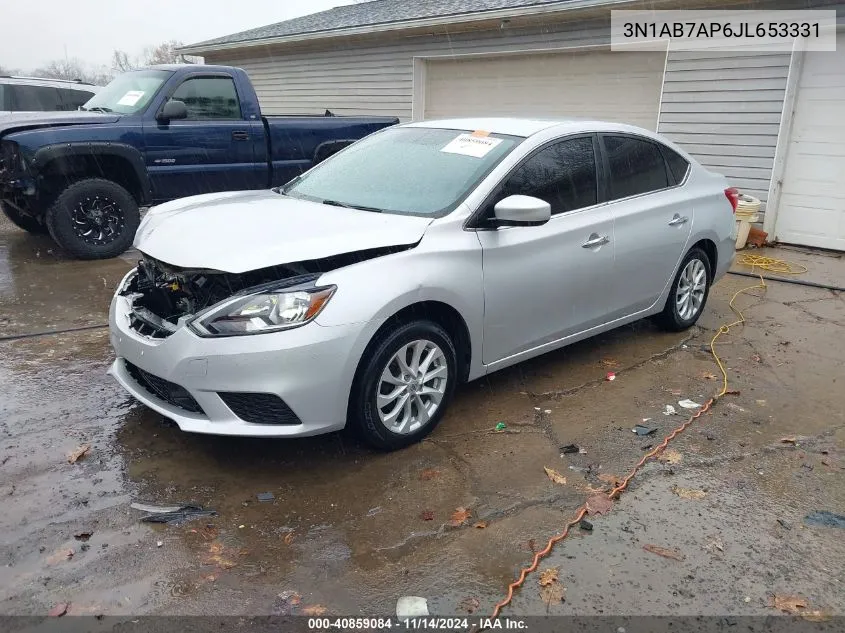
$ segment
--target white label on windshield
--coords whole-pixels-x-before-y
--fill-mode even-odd
[[[136,105],[139,100],[144,96],[145,91],[128,91],[117,103],[117,105],[129,106],[130,107]]]
[[[443,148],[441,151],[447,153],[459,154],[478,158],[482,158],[503,141],[502,139],[492,138],[488,136],[479,136],[465,133],[458,136]]]

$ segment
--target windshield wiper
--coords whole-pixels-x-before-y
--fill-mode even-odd
[[[82,110],[87,111],[107,113],[112,113],[113,111],[112,109],[102,106],[94,106],[86,109],[83,105]]]
[[[385,211],[380,208],[349,204],[338,201],[325,199],[319,202],[326,205],[367,211],[380,213]]]

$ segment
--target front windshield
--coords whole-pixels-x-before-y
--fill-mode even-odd
[[[326,203],[398,214],[441,216],[453,210],[482,178],[488,174],[522,138],[472,131],[410,127],[396,127],[374,134],[356,143],[281,189],[285,195]]]
[[[164,82],[168,79],[172,72],[161,70],[140,70],[127,72],[118,76],[82,106],[83,110],[132,114],[139,112],[146,106]]]

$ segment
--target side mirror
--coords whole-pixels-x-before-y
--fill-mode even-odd
[[[550,204],[538,198],[521,195],[511,195],[498,202],[494,207],[494,225],[499,226],[538,226],[547,223],[551,216],[551,208]]]
[[[156,116],[156,120],[163,123],[166,123],[172,120],[186,119],[188,115],[187,109],[185,104],[183,101],[171,99],[165,103],[163,107]]]

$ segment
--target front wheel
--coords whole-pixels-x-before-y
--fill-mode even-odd
[[[708,296],[712,277],[710,262],[708,257],[704,251],[698,248],[692,248],[683,259],[673,283],[663,311],[655,317],[656,322],[664,329],[672,331],[681,331],[687,329],[696,323],[702,312]]]
[[[454,345],[446,331],[434,322],[420,320],[403,324],[381,336],[365,355],[359,367],[350,403],[350,422],[366,442],[378,449],[393,450],[415,443],[430,433],[440,421],[455,389],[457,374],[457,357]]]
[[[46,221],[50,234],[60,247],[75,257],[82,259],[98,259],[115,257],[128,249],[131,245],[140,221],[139,208],[134,198],[126,189],[114,182],[99,178],[77,181],[62,191],[47,212]]]
[[[8,219],[16,226],[30,233],[37,234],[47,234],[47,228],[39,219],[29,215],[25,215],[17,210],[6,205],[0,204],[0,208]]]

